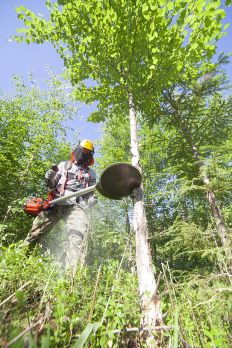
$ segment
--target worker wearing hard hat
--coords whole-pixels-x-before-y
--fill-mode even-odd
[[[42,236],[52,229],[57,222],[62,219],[64,220],[68,242],[65,250],[66,258],[66,267],[75,272],[77,263],[84,263],[84,254],[85,242],[87,237],[89,221],[88,216],[86,212],[86,208],[91,207],[96,204],[97,200],[92,192],[78,198],[74,197],[59,202],[52,209],[44,210],[35,218],[32,228],[25,241],[26,244],[36,241]],[[72,151],[70,160],[65,162],[61,162],[58,166],[54,166],[45,173],[45,178],[48,189],[53,194],[53,198],[57,198],[96,184],[96,176],[94,171],[88,167],[94,164],[94,147],[92,141],[84,139]]]

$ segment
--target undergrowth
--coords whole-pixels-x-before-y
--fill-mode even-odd
[[[78,269],[74,279],[64,272],[57,263],[48,257],[41,256],[38,248],[31,252],[24,248],[20,248],[12,244],[9,248],[2,248],[1,259],[0,309],[1,323],[0,334],[1,338],[0,345],[7,348],[10,341],[19,335],[27,328],[30,335],[25,335],[10,347],[24,347],[26,336],[30,347],[71,347],[89,322],[101,323],[96,335],[88,340],[91,347],[114,347],[125,346],[127,339],[121,334],[112,332],[115,330],[120,330],[124,327],[139,327],[139,306],[137,290],[137,282],[134,275],[124,270],[118,271],[119,261],[110,261],[107,265],[87,267]],[[34,328],[29,330],[30,325]],[[114,276],[118,272],[118,277]],[[1,303],[7,299],[6,303]],[[20,290],[22,286],[26,287]]]
[[[163,266],[163,281],[161,291],[163,295],[163,311],[165,318],[166,326],[174,323],[176,334],[178,338],[175,346],[173,338],[171,347],[204,348],[228,348],[232,346],[232,293],[231,280],[227,273],[213,273],[205,275],[194,272],[186,274],[174,271],[170,271],[168,265]]]
[[[0,259],[0,314],[1,318],[0,337],[0,346],[17,348],[24,347],[70,347],[77,348],[83,346],[77,344],[85,331],[86,341],[83,347],[99,348],[116,347],[143,347],[140,334],[132,328],[139,328],[140,316],[139,301],[136,276],[132,273],[120,266],[119,261],[109,260],[107,264],[99,265],[94,264],[78,269],[74,279],[64,272],[60,265],[48,256],[42,256],[38,247],[31,251],[26,248],[21,248],[16,245],[2,248]],[[159,337],[161,347],[228,348],[232,345],[231,328],[232,301],[231,296],[231,285],[227,274],[216,274],[201,275],[197,273],[185,274],[170,270],[167,264],[162,266],[162,278],[160,282],[160,289],[165,325],[170,328]],[[97,323],[96,330],[86,331],[91,323]],[[132,329],[129,334],[125,329]]]

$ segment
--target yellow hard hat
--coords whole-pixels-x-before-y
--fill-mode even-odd
[[[80,143],[80,146],[93,152],[94,152],[94,148],[93,143],[92,141],[87,139],[83,139]]]

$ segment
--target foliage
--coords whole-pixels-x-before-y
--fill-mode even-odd
[[[215,236],[212,236],[213,231],[209,229],[210,230],[203,231],[193,223],[188,223],[177,219],[172,226],[170,226],[168,230],[165,230],[159,233],[156,238],[156,243],[158,250],[158,254],[161,260],[164,260],[169,263],[171,269],[185,270],[200,269],[212,270],[215,265],[219,251],[216,247],[214,241]]]
[[[107,118],[112,110],[128,110],[128,90],[133,96],[137,109],[141,111],[150,110],[152,103],[158,98],[161,91],[177,81],[188,81],[196,78],[209,71],[214,66],[210,60],[215,51],[217,41],[223,35],[224,29],[220,21],[226,16],[219,1],[195,1],[141,0],[134,1],[118,0],[113,2],[100,0],[82,1],[61,0],[57,2],[46,1],[50,12],[50,20],[46,20],[37,16],[31,11],[21,6],[17,10],[19,19],[23,20],[26,27],[19,30],[20,35],[15,39],[21,41],[42,43],[46,41],[51,41],[66,65],[72,84],[77,87],[75,94],[77,99],[89,103],[98,100],[98,110],[91,115],[91,120],[101,121]],[[97,85],[86,87],[85,82],[89,78],[95,81]]]
[[[205,191],[201,179],[202,174],[198,169],[189,144],[185,142],[181,128],[171,113],[171,105],[167,103],[162,122],[149,124],[141,122],[139,132],[141,157],[145,190],[146,211],[148,218],[153,259],[156,273],[160,273],[160,293],[166,325],[173,325],[175,329],[164,334],[165,338],[164,346],[183,347],[189,346],[198,347],[229,347],[231,343],[231,319],[230,314],[231,308],[227,307],[231,292],[230,273],[226,265],[226,261],[222,248],[218,247],[218,238],[205,195]],[[231,98],[222,95],[220,91],[223,86],[216,75],[214,80],[204,87],[204,93],[200,94],[201,82],[197,82],[194,91],[186,88],[186,95],[182,89],[181,102],[177,100],[178,110],[183,111],[182,118],[191,129],[191,134],[198,147],[206,166],[205,170],[210,177],[212,187],[217,194],[228,224],[230,227],[231,209],[231,140],[230,118]],[[119,125],[113,117],[107,122],[104,135],[101,142],[102,157],[101,162],[106,164],[120,138],[122,146],[119,152],[114,152],[114,160],[123,160],[126,153],[126,140],[128,136],[125,130],[127,126],[127,120],[121,116]],[[158,105],[157,114],[161,114],[160,110],[161,106],[165,107],[164,102]],[[178,98],[179,94],[172,92],[171,97]],[[199,104],[197,108],[196,98]]]
[[[74,343],[78,336],[84,329],[88,322],[101,322],[101,326],[94,337],[90,338],[91,347],[104,347],[111,341],[111,347],[117,347],[125,341],[123,335],[114,335],[112,330],[121,329],[125,326],[132,325],[138,326],[139,312],[137,289],[137,284],[135,276],[122,269],[119,272],[119,262],[111,260],[100,269],[100,280],[96,284],[97,268],[84,268],[78,270],[73,280],[59,267],[57,263],[45,256],[41,256],[38,248],[32,253],[15,245],[3,249],[0,260],[1,270],[0,303],[11,294],[15,295],[3,305],[0,312],[2,325],[0,334],[2,345],[14,338],[25,328],[41,319],[41,321],[34,330],[34,344],[39,343],[44,347],[45,343],[51,347],[69,347]],[[22,290],[17,290],[26,282],[30,283]],[[97,296],[95,299],[94,290],[97,286]],[[22,347],[22,338],[18,346]],[[114,276],[118,271],[118,277]],[[19,263],[21,266],[19,272]]]
[[[70,150],[70,146],[66,139],[66,131],[63,122],[72,117],[77,110],[77,106],[70,98],[70,87],[52,75],[50,81],[48,81],[47,90],[42,90],[35,85],[31,88],[27,87],[23,81],[19,78],[15,78],[16,92],[15,96],[11,97],[2,97],[0,101],[0,174],[0,194],[1,198],[0,207],[0,218],[2,222],[1,229],[1,238],[9,242],[18,240],[25,236],[25,231],[28,230],[31,219],[25,216],[21,207],[25,201],[27,196],[34,194],[42,195],[46,195],[46,189],[44,183],[44,174],[54,163],[58,163],[61,159],[68,158]]]
[[[130,162],[131,153],[130,150],[130,146],[128,140],[130,137],[129,123],[126,117],[124,117],[124,114],[112,114],[109,120],[105,122],[104,126],[102,128],[102,132],[103,136],[99,142],[100,147],[99,154],[100,155],[97,162],[99,169],[103,169],[108,165],[117,162]]]
[[[175,315],[177,315],[178,335],[179,346],[205,347],[228,348],[231,344],[231,293],[232,291],[230,277],[225,273],[220,274],[212,272],[210,275],[203,275],[196,272],[189,275],[184,276],[175,271],[171,271],[167,264],[163,266],[164,282],[162,292],[165,297],[164,302],[164,309],[167,315],[167,323],[171,323],[175,322]]]
[[[132,94],[139,121],[139,140],[146,198],[145,203],[149,226],[154,269],[159,279],[159,296],[161,297],[165,324],[171,327],[158,336],[164,347],[231,347],[231,280],[225,257],[218,245],[218,239],[205,194],[209,188],[215,191],[229,227],[232,223],[231,202],[231,98],[222,96],[225,81],[219,63],[212,64],[211,60],[216,48],[216,43],[227,29],[220,24],[225,15],[220,1],[170,1],[166,0],[104,1],[60,0],[56,2],[47,1],[51,19],[47,21],[22,7],[17,10],[26,27],[20,30],[20,36],[15,40],[41,43],[47,40],[52,42],[67,67],[67,74],[75,88],[75,98],[90,103],[98,100],[97,110],[90,118],[96,121],[107,120],[101,150],[102,156],[98,163],[100,168],[113,161],[127,161],[130,156],[128,141],[128,93]],[[137,336],[130,341],[128,334],[116,336],[112,330],[133,326],[138,327],[140,318],[138,303],[137,283],[133,267],[134,240],[128,228],[132,213],[128,204],[110,203],[103,199],[99,203],[99,211],[93,212],[87,267],[78,271],[73,281],[65,273],[59,274],[59,268],[49,259],[13,246],[5,248],[1,256],[2,268],[6,278],[1,286],[1,293],[7,289],[4,299],[30,278],[34,285],[16,295],[15,302],[8,301],[4,306],[3,337],[10,339],[10,331],[14,337],[32,322],[48,313],[44,325],[34,329],[34,336],[28,339],[43,346],[66,347],[78,344],[78,337],[82,332],[92,347],[125,347],[131,344],[142,346]],[[42,179],[37,164],[29,188]],[[210,187],[204,187],[202,180],[203,175],[210,177]],[[88,331],[91,323],[99,327],[95,335]],[[12,231],[22,228],[18,218]],[[94,81],[88,88],[85,80],[90,78]],[[193,149],[197,149],[199,159],[194,156]],[[18,262],[25,265],[19,271]],[[41,158],[50,157],[46,152]]]
[[[187,222],[193,222],[205,229],[215,221],[206,198],[208,190],[214,191],[218,201],[220,209],[227,211],[226,223],[230,224],[231,177],[231,96],[223,93],[229,91],[230,86],[224,72],[221,68],[221,64],[226,62],[226,57],[221,55],[214,71],[202,79],[185,83],[175,84],[162,93],[162,97],[153,104],[153,113],[149,115],[144,115],[141,121],[140,140],[141,159],[144,170],[144,175],[149,221],[159,229],[164,230],[179,217]],[[207,177],[209,181],[208,185],[203,184],[203,177]],[[144,117],[148,122],[144,123]]]
[[[1,344],[3,345],[18,335],[26,328],[35,323],[38,324],[30,331],[34,336],[26,335],[17,341],[17,347],[21,347],[29,340],[30,344],[38,345],[42,347],[71,347],[75,345],[79,336],[85,329],[89,323],[100,323],[99,327],[95,334],[90,334],[86,341],[93,347],[126,347],[131,339],[136,340],[136,333],[126,334],[127,333],[116,334],[114,330],[124,330],[122,328],[139,327],[139,303],[136,276],[124,269],[124,262],[121,268],[119,262],[114,260],[114,255],[110,258],[105,258],[103,265],[96,264],[77,270],[75,278],[71,279],[57,263],[47,256],[41,256],[39,248],[29,251],[16,245],[12,245],[2,249],[0,260],[1,268],[0,275],[2,280],[0,288],[0,303],[13,293],[13,297],[0,306],[1,326]],[[171,271],[167,263],[161,265],[162,272],[160,290],[166,325],[174,328],[164,333],[163,346],[173,346],[176,329],[178,333],[179,347],[185,347],[185,343],[197,347],[230,347],[230,334],[231,298],[231,284],[226,273],[213,273],[205,274],[195,271],[190,274]],[[143,347],[137,337],[136,347]],[[28,284],[24,289],[18,290],[23,284]],[[109,238],[105,228],[105,237]]]

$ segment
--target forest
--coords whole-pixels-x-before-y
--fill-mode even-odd
[[[36,347],[107,348],[228,348],[232,346],[232,236],[232,105],[231,82],[225,70],[231,63],[229,54],[217,51],[218,42],[226,34],[229,24],[227,18],[232,1],[208,0],[47,0],[49,18],[45,19],[22,6],[16,9],[22,27],[16,31],[14,41],[41,44],[51,42],[66,68],[63,76],[50,75],[46,88],[31,84],[19,77],[14,77],[15,95],[0,95],[0,286],[0,346],[6,348]],[[79,102],[97,105],[87,120],[102,124],[101,140],[96,141],[99,149],[95,157],[94,169],[98,175],[108,166],[116,162],[131,163],[142,175],[141,186],[134,189],[130,196],[117,200],[111,200],[98,193],[98,205],[90,210],[90,229],[87,243],[85,264],[78,267],[73,278],[65,271],[59,261],[59,229],[52,230],[42,244],[38,243],[33,247],[21,247],[35,217],[25,214],[23,207],[28,197],[35,194],[46,199],[47,191],[44,179],[45,172],[56,163],[69,158],[72,149],[69,122],[78,116]]]

